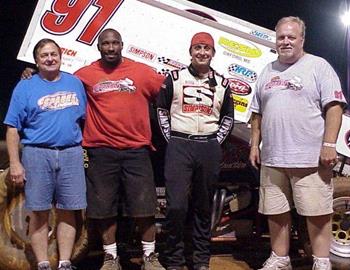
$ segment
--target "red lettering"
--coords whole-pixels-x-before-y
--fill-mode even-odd
[[[91,45],[108,22],[117,10],[121,4],[122,4],[123,0],[116,0],[112,1],[108,0],[95,0],[93,5],[99,8],[98,10],[90,20],[80,35],[77,40],[81,42],[86,44]]]
[[[41,20],[41,25],[44,30],[51,34],[58,35],[63,35],[68,33],[73,30],[75,26],[76,26],[80,19],[91,4],[91,0],[78,0],[73,1],[65,0],[54,0],[52,4],[51,11],[46,11],[43,16]]]
[[[98,9],[83,29],[76,40],[80,42],[91,45],[120,6],[124,0],[117,0],[113,1],[109,0],[54,0],[52,4],[51,9],[45,12],[41,19],[41,27],[47,32],[54,35],[65,35],[74,29],[81,19],[87,9],[93,6]]]

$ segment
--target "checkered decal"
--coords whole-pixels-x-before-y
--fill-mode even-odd
[[[231,64],[228,68],[229,75],[230,74],[234,76],[237,76],[251,83],[256,81],[257,79],[257,73],[241,66],[237,64]],[[243,71],[242,69],[243,67]]]
[[[186,68],[187,66],[181,63],[176,61],[169,58],[163,57],[158,57],[158,62],[163,65],[167,65],[168,66],[173,67],[173,69],[178,69],[180,70]]]

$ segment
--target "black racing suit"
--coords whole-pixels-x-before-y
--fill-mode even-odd
[[[157,100],[157,117],[163,134],[168,143],[166,151],[164,169],[167,205],[166,221],[167,239],[167,247],[165,253],[167,266],[178,267],[185,265],[183,236],[188,207],[190,199],[193,207],[193,261],[195,270],[204,265],[209,265],[210,253],[210,222],[213,192],[213,185],[217,180],[219,173],[222,154],[220,145],[232,131],[234,120],[234,113],[233,102],[227,80],[217,74],[214,70],[210,71],[208,78],[204,79],[199,78],[192,66],[180,71],[172,71],[165,80]]]

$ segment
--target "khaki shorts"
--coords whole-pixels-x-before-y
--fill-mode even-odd
[[[299,215],[307,216],[317,216],[329,214],[333,213],[333,192],[332,171],[321,166],[317,168],[280,168],[261,166],[260,186],[259,212],[266,215],[272,215],[281,214],[290,211],[294,205]]]

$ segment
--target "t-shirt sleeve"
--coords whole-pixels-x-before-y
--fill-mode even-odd
[[[316,73],[317,72],[317,79],[319,92],[320,92],[322,108],[325,108],[326,105],[331,102],[337,101],[341,103],[345,106],[346,104],[346,100],[343,94],[341,87],[340,81],[335,71],[327,61],[323,60],[317,67]]]
[[[21,80],[16,86],[13,91],[10,103],[4,122],[4,124],[17,128],[17,130],[22,130],[23,124],[25,121],[27,114],[25,109],[27,97],[26,96],[26,89],[29,81],[27,80]]]
[[[262,87],[260,82],[258,80],[255,86],[255,91],[250,108],[250,111],[256,113],[261,114],[261,102],[260,95],[261,87]]]
[[[87,98],[85,89],[82,82],[77,78],[78,83],[78,87],[80,94],[81,100],[79,105],[81,109],[82,114],[82,118],[85,119],[86,108],[87,104]]]
[[[148,80],[148,88],[150,96],[154,99],[156,98],[158,94],[165,79],[165,78],[163,75],[159,74],[151,68],[147,68],[147,71],[145,75]]]

